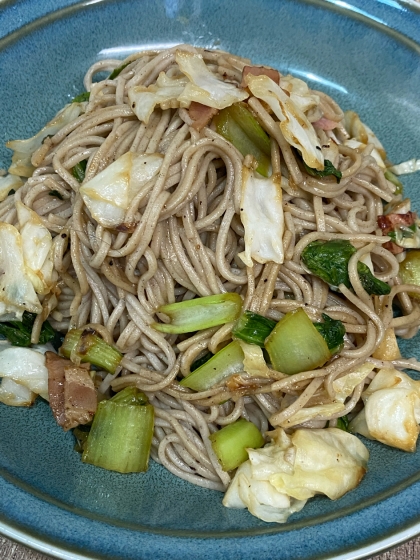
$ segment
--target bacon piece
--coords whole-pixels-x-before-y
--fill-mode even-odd
[[[272,68],[268,68],[263,66],[244,66],[242,73],[242,78],[241,87],[246,87],[247,85],[245,79],[248,74],[256,76],[265,75],[272,79],[275,83],[279,85],[280,81],[280,73],[276,70]]]
[[[198,131],[205,127],[218,112],[218,109],[207,106],[198,102],[192,101],[189,108],[189,115],[193,122],[192,127]]]
[[[399,226],[409,227],[414,224],[417,217],[416,213],[411,211],[404,214],[393,213],[386,215],[379,216],[377,221],[379,226],[382,230],[385,235],[394,230]]]
[[[401,247],[392,241],[388,241],[388,242],[382,245],[382,247],[386,249],[395,255],[398,254],[402,253],[404,250],[404,249],[405,248]]]
[[[85,424],[91,421],[96,411],[97,405],[97,397],[95,387],[87,369],[71,365],[65,368],[64,401],[65,409],[65,422],[63,427],[66,431],[80,424]]]
[[[61,357],[52,352],[46,352],[46,366],[48,370],[48,386],[50,405],[54,416],[57,422],[66,431],[80,424],[84,424],[90,421],[96,411],[97,403],[96,390],[89,374],[89,364],[83,364],[79,366],[75,366],[71,361]]]
[[[323,117],[319,119],[319,120],[312,123],[315,127],[319,128],[326,131],[330,131],[334,129],[338,126],[339,123],[330,119]]]

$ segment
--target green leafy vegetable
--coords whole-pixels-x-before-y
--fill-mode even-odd
[[[328,176],[334,176],[339,184],[342,178],[342,173],[334,167],[331,161],[327,160],[324,160],[324,170],[318,170],[314,168],[309,167],[302,158],[302,161],[305,169],[308,174],[314,177],[321,178]]]
[[[109,79],[113,80],[114,79],[120,74],[123,69],[127,67],[130,63],[131,62],[127,62],[116,68],[112,71],[108,78]]]
[[[84,451],[87,440],[91,427],[91,425],[80,425],[73,429],[73,434],[76,439],[76,443],[74,449],[79,453],[83,453]]]
[[[270,167],[271,146],[269,137],[253,115],[248,109],[246,103],[236,103],[222,110],[214,117],[213,121],[216,126],[216,131],[230,142],[245,156],[249,154],[253,155],[256,159],[258,163],[257,171],[267,178]]]
[[[226,426],[209,436],[213,448],[224,471],[230,471],[235,469],[248,459],[247,449],[250,448],[254,449],[261,448],[265,442],[263,436],[255,425],[243,418],[235,422]]]
[[[31,335],[33,326],[37,315],[25,311],[23,314],[22,321],[16,321],[0,322],[0,337],[8,340],[12,345],[16,346],[27,347],[31,346]],[[42,326],[39,339],[39,344],[44,344],[51,342],[55,348],[57,343],[60,344],[60,334],[55,331],[51,326],[48,321],[45,321]]]
[[[90,92],[87,92],[85,91],[73,98],[72,103],[77,103],[89,101],[90,96]]]
[[[148,401],[147,396],[135,387],[127,387],[109,400],[105,400],[100,402],[87,438],[83,446],[82,461],[106,469],[122,473],[137,472],[143,472],[147,471],[153,434],[154,422],[154,408]]]
[[[51,190],[53,191],[49,191],[48,195],[53,197],[60,198],[58,199],[63,200],[63,197],[60,192],[56,190]]]
[[[351,257],[357,250],[350,242],[346,240],[335,239],[330,241],[315,241],[309,244],[303,251],[301,257],[304,264],[312,274],[319,277],[336,290],[341,283],[350,289],[351,285],[348,272],[348,264]],[[368,266],[359,261],[357,265],[357,269],[363,288],[371,295],[384,295],[389,294],[391,289],[389,285],[378,279],[372,274]]]
[[[176,334],[192,332],[224,324],[228,322],[233,321],[239,316],[242,304],[242,300],[238,293],[224,293],[211,296],[201,297],[194,299],[166,305],[159,307],[157,311],[166,315],[171,319],[171,323],[153,323],[152,325],[156,330],[167,333]]]
[[[264,347],[264,341],[272,331],[276,325],[276,322],[261,315],[247,310],[239,318],[232,332],[233,336],[242,340],[250,344],[255,344],[261,347]]]
[[[79,183],[82,183],[85,177],[86,168],[87,164],[87,160],[83,160],[79,162],[72,168],[72,175],[77,179]]]
[[[202,391],[207,390],[231,375],[238,372],[243,371],[243,366],[244,354],[238,341],[233,341],[218,352],[212,357],[180,382],[180,385],[190,388],[196,391]]]
[[[60,350],[61,355],[69,359],[73,356],[80,358],[81,362],[87,362],[110,373],[114,373],[121,361],[122,355],[119,351],[108,344],[91,329],[74,329],[69,331],[66,335]]]
[[[337,419],[337,422],[336,427],[344,431],[348,431],[349,423],[350,423],[347,416],[345,415]]]
[[[326,342],[329,349],[332,355],[340,352],[343,347],[344,343],[345,327],[341,321],[332,319],[332,318],[325,314],[322,314],[323,322],[318,323],[314,323],[314,326],[317,330],[323,337]]]
[[[269,355],[270,361],[274,369],[289,375],[314,369],[323,365],[328,361],[331,355],[326,342],[323,337],[317,330],[303,309],[300,308],[297,310],[286,314],[277,324],[265,342],[265,347]]]
[[[208,352],[200,358],[193,362],[193,363],[190,368],[191,373],[203,365],[211,359],[214,355],[212,352]]]
[[[15,189],[11,189],[8,193],[8,196],[10,196],[16,193]]]

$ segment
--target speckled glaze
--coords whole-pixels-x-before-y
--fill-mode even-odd
[[[122,58],[137,49],[167,46],[182,42],[229,50],[307,79],[313,87],[329,92],[346,109],[355,108],[382,140],[392,161],[399,161],[420,156],[420,11],[393,0],[354,0],[348,3],[331,1],[243,0],[239,2],[216,0],[97,0],[78,4],[71,0],[0,1],[0,142],[32,135],[71,98],[83,89],[82,78],[89,65],[102,57]],[[45,402],[39,402],[31,409],[17,409],[0,405],[0,508],[0,532],[59,558],[148,559],[292,559],[362,558],[420,532],[420,451],[411,455],[371,442],[366,442],[371,452],[369,471],[361,485],[336,503],[321,497],[314,499],[286,525],[265,524],[244,511],[222,508],[220,494],[188,485],[154,463],[146,475],[119,475],[82,464],[73,449],[73,439],[56,425]],[[408,193],[419,210],[418,175],[405,179]],[[420,357],[420,338],[402,342],[403,355]],[[0,148],[0,168],[9,166],[10,152]]]

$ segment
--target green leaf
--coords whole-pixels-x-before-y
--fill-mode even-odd
[[[31,335],[34,323],[37,316],[38,315],[24,311],[22,321],[16,321],[0,322],[0,336],[9,341],[12,345],[16,346],[27,347],[31,346]],[[48,321],[45,321],[42,326],[39,339],[39,344],[44,344],[55,341],[60,336],[51,326]]]
[[[344,431],[350,431],[348,430],[349,422],[348,417],[345,415],[337,419],[337,422],[336,427]]]
[[[54,197],[61,199],[59,200],[64,200],[63,197],[60,192],[56,190],[51,190],[53,191],[49,191],[48,195]]]
[[[308,174],[314,177],[318,178],[322,178],[328,176],[334,176],[339,184],[342,178],[342,173],[334,167],[331,161],[327,160],[324,160],[324,170],[318,170],[310,167],[305,163],[303,159],[302,160],[305,169]]]
[[[8,192],[8,196],[15,194],[17,192],[13,189],[12,189]]]
[[[317,330],[323,337],[326,342],[332,356],[342,350],[344,342],[345,328],[342,322],[338,320],[334,320],[326,314],[322,314],[323,322],[318,323],[314,323],[314,326]]]
[[[190,372],[192,372],[196,370],[210,360],[214,355],[212,352],[207,352],[207,353],[193,362],[190,368]]]
[[[361,283],[363,287],[369,295],[388,295],[391,290],[390,286],[384,282],[376,278],[371,272],[368,266],[362,262],[358,262],[357,269]]]
[[[116,68],[112,71],[108,78],[109,79],[113,80],[114,79],[120,74],[123,69],[127,67],[130,63],[131,62],[127,62]]]
[[[329,241],[323,241],[319,240],[311,243],[302,251],[301,257],[304,264],[312,274],[316,275],[334,288],[338,288],[339,284],[344,284],[347,288],[351,288],[348,272],[348,263],[352,255],[356,252],[356,249],[349,241],[337,239]]]
[[[264,342],[276,325],[276,322],[261,315],[247,310],[241,316],[238,320],[232,332],[233,336],[242,340],[250,344],[255,344],[261,347],[264,347]]]
[[[72,103],[77,103],[89,101],[90,96],[90,92],[86,92],[86,91],[78,95],[73,98]]]
[[[85,177],[85,175],[87,164],[87,160],[83,160],[79,162],[72,168],[72,175],[77,179],[79,183],[82,183]]]

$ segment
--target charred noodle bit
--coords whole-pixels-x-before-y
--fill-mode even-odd
[[[352,112],[345,113],[324,93],[310,90],[303,81],[230,54],[182,45],[164,51],[136,53],[124,61],[101,61],[88,69],[82,92],[33,138],[7,143],[14,153],[9,175],[0,178],[0,337],[17,346],[57,340],[54,330],[66,337],[59,356],[49,353],[46,359],[33,348],[0,347],[0,402],[29,406],[38,394],[49,400],[57,422],[66,429],[81,423],[90,424],[99,397],[100,414],[84,450],[84,460],[121,471],[146,469],[149,454],[175,475],[205,488],[225,491],[232,479],[227,471],[241,464],[225,505],[245,508],[266,520],[284,521],[311,496],[300,486],[297,463],[311,432],[327,456],[343,453],[354,467],[351,485],[333,489],[326,480],[314,490],[335,498],[356,485],[364,475],[367,457],[363,444],[350,434],[331,426],[346,427],[402,449],[414,449],[419,419],[414,414],[420,398],[419,383],[400,375],[400,369],[420,366],[399,353],[396,336],[413,337],[420,326],[420,256],[405,250],[419,247],[418,221],[407,200],[402,200],[402,185],[386,167],[386,152],[370,129]],[[375,423],[375,402],[379,402],[383,380],[397,380],[413,408],[403,413],[410,430],[405,442],[384,436],[396,400],[394,388],[382,404],[390,417]],[[104,444],[108,429],[128,452],[137,447],[136,438],[124,435],[124,421],[148,425],[144,448],[135,464],[114,464]],[[255,478],[259,460],[267,461],[269,478]],[[31,380],[22,377],[19,354],[24,365],[33,369]],[[273,444],[251,451],[247,462],[245,447],[260,447],[271,438]],[[109,77],[95,82],[95,74],[105,70]],[[394,303],[402,307],[398,318],[391,315]],[[274,468],[284,460],[283,475]]]

